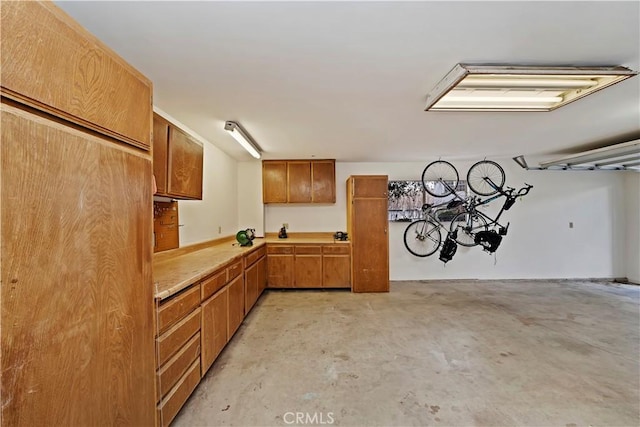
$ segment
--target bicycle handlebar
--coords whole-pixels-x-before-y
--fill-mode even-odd
[[[516,197],[521,197],[527,195],[533,186],[526,183],[525,182],[525,187],[520,188],[516,194]]]

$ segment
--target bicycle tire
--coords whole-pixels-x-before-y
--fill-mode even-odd
[[[413,255],[419,257],[426,257],[431,255],[437,251],[440,246],[442,238],[439,225],[429,220],[417,220],[408,225],[404,233],[404,244],[407,250]]]
[[[487,230],[488,228],[487,221],[480,215],[476,213],[462,212],[454,217],[451,222],[450,231],[452,232],[457,231],[455,240],[460,246],[471,247],[478,245],[475,241],[475,235],[478,231]],[[467,215],[471,215],[471,228],[469,231],[467,224]]]
[[[455,192],[459,182],[459,175],[457,169],[450,163],[446,161],[438,160],[428,164],[423,171],[422,176],[422,185],[426,192],[435,197],[444,197]],[[441,180],[446,182],[448,186],[442,185],[428,184],[433,182],[437,183]]]
[[[504,186],[505,180],[505,173],[502,167],[496,162],[489,160],[482,160],[471,166],[467,174],[467,183],[469,188],[476,194],[484,196],[490,196],[495,194]],[[491,185],[485,178],[490,179],[495,186]]]

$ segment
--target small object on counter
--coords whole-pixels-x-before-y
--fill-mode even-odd
[[[287,231],[286,233],[286,228],[283,226],[280,230],[278,234],[278,238],[285,239],[283,238],[288,238]]]
[[[236,235],[236,239],[242,248],[243,247],[248,246],[252,246],[253,244],[252,240],[255,238],[255,234],[253,229],[248,229],[246,230],[240,230]]]
[[[343,241],[347,241],[348,239],[348,233],[340,231],[337,231],[334,235],[334,240]]]

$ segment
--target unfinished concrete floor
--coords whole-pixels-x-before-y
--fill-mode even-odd
[[[390,294],[354,294],[338,291],[270,291],[265,293],[175,420],[175,426],[278,426],[293,425],[390,426],[459,426],[482,425],[505,426],[640,426],[639,313],[640,287],[589,282],[549,281],[450,281],[446,282],[392,282]]]

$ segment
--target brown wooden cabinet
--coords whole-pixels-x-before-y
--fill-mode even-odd
[[[148,150],[151,138],[151,83],[50,2],[2,2],[1,38],[0,187],[0,284],[0,360],[2,405],[0,417],[3,425],[153,425],[155,420],[153,291],[151,270],[152,244],[152,165]]]
[[[245,302],[244,289],[244,278],[242,274],[231,281],[229,285],[228,308],[228,338],[230,339],[240,326],[245,316],[244,306]]]
[[[388,202],[388,176],[351,176],[347,181],[347,227],[352,249],[352,292],[389,292],[389,265],[388,220],[387,216]]]
[[[266,251],[264,246],[253,251],[245,256],[245,313],[249,312],[256,302],[264,289],[264,285],[262,283],[266,277],[266,273],[264,270],[266,266],[265,261],[264,263]]]
[[[335,203],[335,160],[264,160],[263,165],[263,203]]]
[[[162,195],[166,195],[168,186],[167,181],[168,150],[169,134],[169,122],[162,117],[154,113],[153,118],[153,170],[157,188],[157,194]]]
[[[287,183],[288,203],[312,203],[311,186],[311,161],[288,161],[287,164],[288,172]]]
[[[193,371],[194,363],[200,368],[201,352],[201,320],[202,316],[201,299],[201,287],[198,283],[159,303],[156,318],[157,329],[156,374],[157,425],[168,426],[197,384],[200,378],[201,373],[198,369],[196,381]]]
[[[263,171],[263,203],[287,203],[287,161],[263,161],[262,165]]]
[[[258,291],[259,297],[263,292],[267,285],[267,260],[266,255],[257,261],[258,266],[257,271],[258,269]]]
[[[267,250],[267,281],[269,287],[278,288],[293,288],[295,283],[294,272],[294,250],[293,246],[274,245],[268,245]]]
[[[336,199],[335,172],[335,160],[318,160],[311,163],[312,168],[311,173],[312,199],[314,203],[335,203]]]
[[[297,288],[317,288],[322,287],[322,273],[323,269],[322,258],[322,247],[318,245],[309,246],[305,245],[295,245],[294,272],[294,286]]]
[[[154,124],[153,152],[154,156],[154,173],[156,180],[157,189],[156,195],[182,199],[202,200],[203,159],[204,153],[202,145],[193,138],[154,112],[153,118]]]
[[[268,244],[267,251],[268,276],[265,285],[271,288],[351,288],[350,251],[348,244],[306,244],[298,243],[289,245],[277,244]]]
[[[2,33],[0,79],[2,95],[29,106],[49,113],[92,130],[146,150],[150,149],[151,141],[150,123],[152,111],[152,83],[51,2],[2,2]]]
[[[202,319],[201,334],[202,350],[201,367],[203,376],[213,363],[228,341],[228,329],[229,287],[224,287],[208,299],[202,303]]]
[[[322,257],[323,269],[322,287],[327,288],[351,288],[351,279],[350,246],[342,244],[340,245],[327,245],[323,246],[323,253]]]

